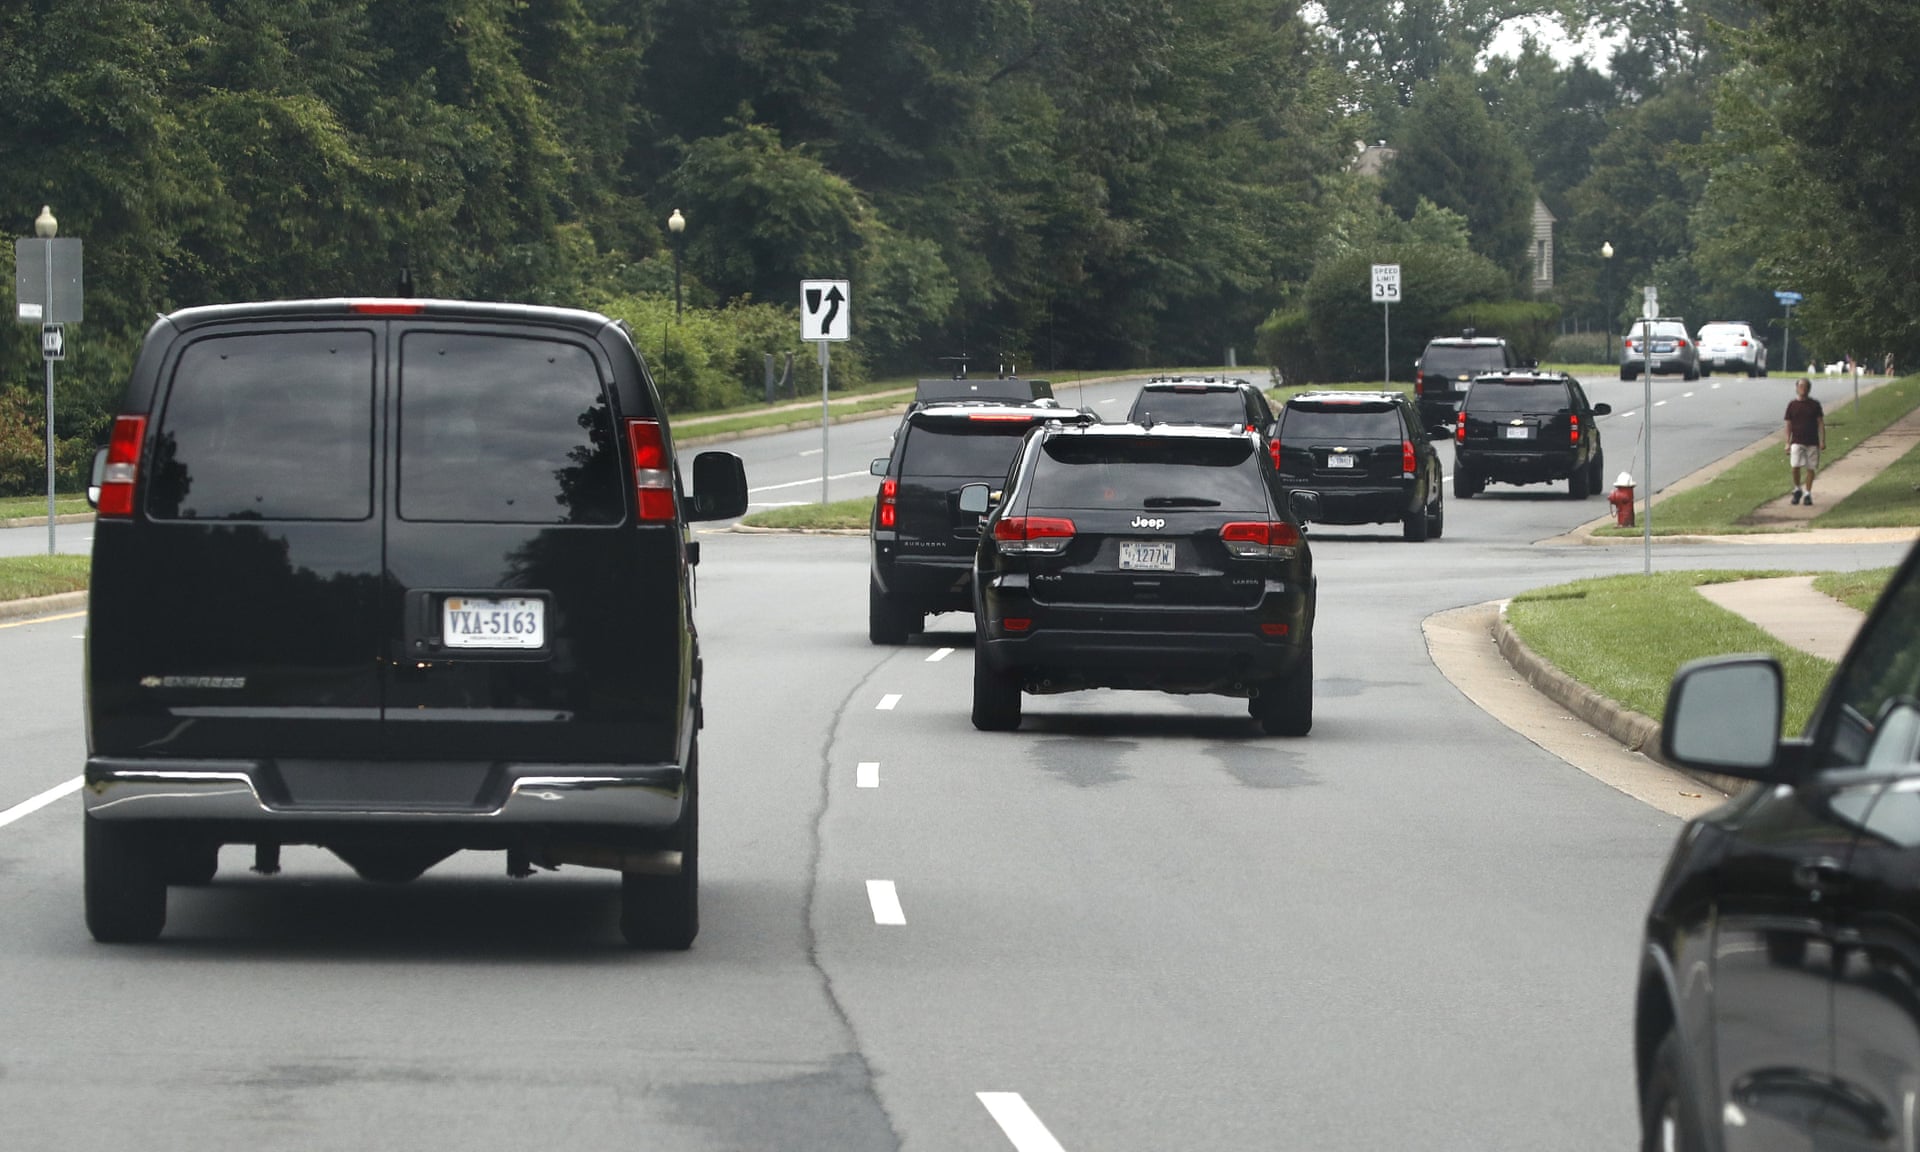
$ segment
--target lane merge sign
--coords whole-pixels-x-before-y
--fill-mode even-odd
[[[845,280],[803,280],[801,287],[801,339],[808,341],[847,341],[850,337],[850,295],[849,282]]]
[[[1371,301],[1379,303],[1401,302],[1401,268],[1399,264],[1373,264],[1372,268],[1371,289]]]

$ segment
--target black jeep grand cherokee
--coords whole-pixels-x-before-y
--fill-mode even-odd
[[[1309,550],[1258,434],[1194,427],[1044,426],[1027,438],[1004,497],[983,524],[974,564],[973,594],[977,632],[972,720],[983,731],[1019,727],[1022,692],[1051,693],[1094,688],[1142,689],[1249,697],[1249,711],[1269,734],[1304,736],[1312,725],[1312,637],[1317,589]],[[960,508],[985,510],[991,494],[983,483],[961,493]],[[1311,517],[1317,501],[1302,492],[1302,511]]]

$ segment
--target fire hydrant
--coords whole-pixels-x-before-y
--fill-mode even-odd
[[[1633,478],[1629,473],[1623,472],[1616,478],[1615,487],[1608,497],[1608,501],[1614,508],[1617,527],[1631,527],[1635,525],[1635,487]]]

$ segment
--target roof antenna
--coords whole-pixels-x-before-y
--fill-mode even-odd
[[[416,295],[414,278],[409,263],[403,263],[396,284],[396,296],[400,298],[412,298]]]

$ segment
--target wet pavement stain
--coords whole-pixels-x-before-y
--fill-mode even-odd
[[[1277,749],[1270,745],[1221,743],[1207,746],[1203,751],[1217,762],[1243,786],[1259,789],[1288,789],[1315,785],[1321,781],[1319,777],[1299,766],[1302,753]]]
[[[665,1086],[657,1089],[675,1121],[703,1129],[717,1137],[717,1146],[728,1149],[815,1148],[849,1152],[892,1152],[901,1144],[875,1094],[865,1063],[855,1055],[838,1055],[823,1070],[783,1078],[737,1083],[702,1083]]]
[[[1114,739],[1056,738],[1037,741],[1031,745],[1033,761],[1042,769],[1077,788],[1093,788],[1124,782],[1133,777],[1116,766],[1124,757],[1140,746],[1135,741]]]
[[[1316,696],[1345,698],[1357,696],[1370,690],[1414,687],[1413,682],[1395,681],[1377,681],[1348,678],[1326,678],[1314,680],[1314,691]]]

